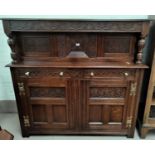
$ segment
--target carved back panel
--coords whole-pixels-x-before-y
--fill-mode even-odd
[[[89,58],[102,57],[112,57],[118,59],[120,58],[120,55],[128,57],[133,57],[133,55],[135,48],[136,44],[135,39],[136,41],[136,35],[134,34],[119,34],[121,33],[112,34],[100,33],[102,34],[96,33],[23,33],[19,34],[20,40],[23,41],[18,45],[21,45],[22,52],[24,57],[35,57],[40,57],[44,56],[49,57],[58,57],[65,58],[72,51],[80,52],[83,51],[87,54]]]

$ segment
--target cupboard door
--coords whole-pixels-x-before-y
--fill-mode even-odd
[[[71,110],[74,107],[71,107],[71,102],[69,96],[71,89],[71,87],[69,87],[70,83],[70,81],[64,78],[40,78],[42,79],[36,78],[28,78],[26,82],[26,90],[27,98],[29,113],[31,128],[32,130],[37,129],[44,129],[49,128],[53,130],[66,129],[74,128],[73,127],[72,121],[73,117]]]
[[[118,130],[122,130],[126,129],[126,125],[127,117],[128,113],[130,113],[130,107],[132,100],[130,94],[130,88],[131,82],[123,80],[107,80],[91,79],[93,80],[89,80],[85,81],[85,90],[83,95],[87,98],[83,101],[83,112],[85,117],[83,117],[83,128],[89,130],[100,130],[104,131],[108,128],[108,131]]]

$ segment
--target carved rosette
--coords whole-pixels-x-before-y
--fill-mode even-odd
[[[145,37],[141,36],[141,37],[138,43],[138,50],[137,59],[136,63],[138,64],[142,64],[143,54],[143,49],[145,45]]]
[[[12,60],[12,64],[13,62],[14,64],[17,63],[19,58],[18,57],[17,52],[15,46],[15,37],[14,37],[10,35],[8,39],[8,44],[10,47],[12,52],[11,53],[11,57],[13,61]]]

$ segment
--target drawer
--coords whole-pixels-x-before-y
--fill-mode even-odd
[[[132,78],[135,76],[135,72],[137,72],[133,69],[73,69],[55,68],[16,68],[15,71],[16,76],[19,77],[30,77],[34,78],[41,77],[53,77],[60,78],[58,77],[73,78],[126,78],[124,77]]]
[[[84,78],[120,78],[129,77],[127,78],[131,77],[134,77],[135,75],[135,70],[131,69],[86,69],[84,72]]]
[[[15,69],[15,73],[17,77],[30,77],[34,78],[41,77],[55,77],[57,78],[62,77],[69,78],[73,77],[74,78],[82,78],[83,76],[83,70],[81,69],[73,69],[51,68],[17,68],[19,69]]]

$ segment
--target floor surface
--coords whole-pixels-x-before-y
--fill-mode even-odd
[[[132,138],[128,138],[125,136],[65,136],[51,135],[43,136],[45,135],[37,136],[31,136],[27,138],[23,138],[21,134],[20,126],[18,117],[17,113],[0,113],[0,124],[2,128],[7,130],[13,134],[15,140],[139,140],[140,138],[137,132],[137,130],[135,131],[135,135],[133,139]],[[155,140],[155,131],[151,131],[153,132],[149,132],[145,139],[148,140]]]

